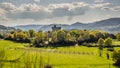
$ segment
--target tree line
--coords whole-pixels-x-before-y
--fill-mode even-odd
[[[25,31],[19,30],[15,30],[17,31],[10,31],[12,32],[5,34],[7,35],[1,34],[0,33],[0,38],[5,38],[3,39],[10,40],[20,42],[30,43],[34,45],[36,47],[38,47],[48,45],[70,45],[79,44],[88,43],[92,43],[97,42],[100,38],[105,39],[109,37],[110,38],[114,39],[118,38],[116,39],[120,40],[120,33],[116,34],[113,34],[97,30],[66,30],[50,31],[42,32],[44,31],[38,31],[38,32],[33,30]]]

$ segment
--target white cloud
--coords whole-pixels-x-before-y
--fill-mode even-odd
[[[46,7],[41,6],[36,4],[23,4],[19,6],[16,6],[10,3],[5,3],[3,8],[3,5],[1,8],[5,9],[4,10],[8,11],[7,13],[6,15],[8,18],[15,19],[33,19],[38,20],[50,18],[57,17],[70,16],[81,15],[85,13],[88,8],[88,4],[83,2],[75,3],[76,2],[72,3],[67,3],[55,4],[51,4]],[[5,8],[9,8],[9,10],[10,10],[9,12],[8,9],[7,9]],[[9,4],[9,7],[8,6]]]
[[[39,6],[36,4],[23,4],[19,6],[16,10],[20,11],[24,11],[22,12],[27,11],[36,12],[43,11],[47,11],[46,7],[40,6]]]
[[[33,0],[38,3],[41,1],[39,0]]]
[[[18,19],[33,19],[38,20],[42,19],[47,18],[50,16],[50,12],[46,7],[35,5],[37,4],[23,4],[18,7],[16,8],[18,9],[13,10],[11,13],[7,14],[9,18]]]
[[[106,10],[119,12],[120,10],[120,6],[116,6],[114,7],[103,7],[102,10]]]
[[[6,3],[1,3],[0,6],[1,8],[8,11],[13,10],[16,8],[15,5],[11,4],[13,3],[8,3],[4,2]]]
[[[93,4],[89,7],[94,8],[102,8],[107,6],[111,4],[109,3],[103,3],[99,4]]]
[[[79,3],[75,2],[73,3],[67,3],[55,4],[51,4],[48,6],[48,10],[49,8],[52,12],[52,15],[56,16],[56,17],[69,16],[81,15],[85,13],[88,7],[88,4],[83,2],[77,2]]]
[[[0,16],[5,15],[5,10],[0,8]]]
[[[120,6],[116,6],[112,8],[111,9],[111,10],[116,11],[120,11]]]
[[[50,4],[47,6],[42,6],[35,3],[33,4],[30,3],[26,4],[22,4],[17,6],[11,3],[1,3],[0,6],[1,9],[0,14],[4,14],[3,16],[3,20],[6,19],[14,19],[12,20],[16,19],[14,20],[21,19],[29,19],[38,20],[49,19],[59,17],[68,17],[68,19],[72,19],[75,16],[79,16],[84,15],[87,11],[88,13],[90,9],[104,9],[104,10],[108,9],[112,10],[117,11],[120,9],[119,6],[117,7],[112,8],[112,9],[109,7],[110,3],[105,3],[91,4],[83,2],[74,2],[70,3],[66,3],[54,4]],[[1,19],[2,17],[2,16],[0,17]]]
[[[93,2],[103,2],[105,0],[96,0]]]
[[[5,10],[0,8],[0,20],[2,20],[7,21],[8,19],[6,16],[6,11]]]

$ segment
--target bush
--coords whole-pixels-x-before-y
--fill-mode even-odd
[[[115,61],[115,65],[120,66],[120,50],[118,51],[114,51],[113,54],[113,60]]]

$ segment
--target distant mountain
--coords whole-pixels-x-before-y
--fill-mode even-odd
[[[13,27],[8,27],[1,25],[0,26],[0,33],[4,32],[8,32],[9,31],[15,30],[15,28]]]
[[[19,29],[26,31],[31,30],[29,29],[33,29],[37,31],[44,25],[20,25],[18,26],[14,26],[14,28]]]
[[[95,22],[91,24],[89,24],[90,29],[98,29],[110,32],[120,32],[120,18],[111,18],[109,19],[104,20],[96,22]]]
[[[88,24],[85,24],[78,22],[75,23],[70,25],[71,29],[84,29],[88,28]]]
[[[109,26],[113,26],[120,25],[120,18],[112,18],[108,19],[96,22],[95,22],[91,25],[97,27]]]
[[[6,29],[8,28],[2,25],[0,25],[0,29]]]
[[[111,18],[109,19],[103,20],[91,23],[87,24],[84,24],[80,22],[76,22],[76,23],[70,25],[64,24],[57,24],[57,26],[62,27],[62,29],[68,30],[75,29],[85,29],[94,30],[94,29],[107,31],[110,32],[120,32],[120,18]],[[45,31],[52,30],[51,27],[54,27],[52,26],[56,24],[50,24],[48,25],[29,25],[15,26],[15,28],[22,29],[22,30],[26,30],[33,29],[38,31],[39,30]]]

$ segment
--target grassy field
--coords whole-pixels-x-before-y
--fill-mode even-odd
[[[0,40],[0,48],[6,48],[13,47],[11,48],[17,47],[22,48],[26,45],[29,45],[25,43],[18,43],[6,40]]]
[[[30,44],[24,43],[18,43],[4,40],[0,40],[0,50],[5,49],[5,57],[3,59],[8,61],[3,61],[4,63],[3,62],[3,67],[1,68],[31,68],[35,67],[33,68],[39,68],[35,66],[40,66],[41,64],[41,66],[45,64],[49,64],[53,66],[53,68],[109,68],[109,61],[111,64],[111,67],[110,68],[118,68],[112,65],[113,62],[112,59],[108,60],[106,57],[106,52],[107,52],[105,48],[102,53],[103,53],[101,58],[99,55],[99,51],[97,47],[84,47],[86,46],[66,47],[50,48],[51,47],[47,48],[26,48],[25,46]],[[120,50],[120,48],[118,47],[114,48],[117,50]],[[111,55],[110,51],[109,54]],[[119,43],[118,41],[117,43]],[[14,60],[16,61],[13,61]],[[27,67],[24,67],[25,66]],[[30,66],[32,67],[29,67]]]

